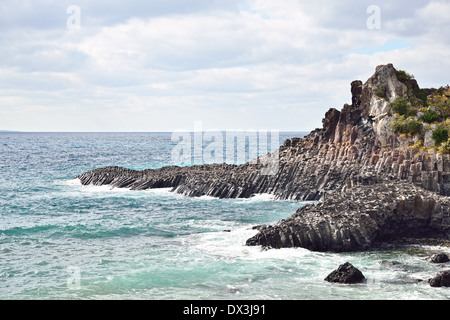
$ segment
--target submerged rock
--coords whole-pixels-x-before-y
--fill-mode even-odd
[[[382,260],[378,262],[380,263],[378,264],[385,266],[400,266],[401,264],[401,263],[397,261]]]
[[[445,263],[450,261],[449,257],[444,253],[437,253],[430,257],[430,261],[433,263]]]
[[[338,268],[329,274],[324,280],[328,282],[346,284],[352,284],[364,282],[365,278],[361,271],[356,268],[348,262],[346,262],[338,267]]]
[[[429,282],[430,286],[435,287],[450,287],[450,270],[446,270],[446,271],[439,272],[434,278],[430,279],[429,278]]]

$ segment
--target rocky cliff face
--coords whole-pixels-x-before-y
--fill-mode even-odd
[[[377,243],[402,238],[447,238],[450,225],[450,202],[447,197],[443,197],[404,182],[387,182],[370,185],[361,185],[346,192],[338,192],[325,196],[321,202],[315,205],[308,205],[299,209],[294,215],[272,226],[261,227],[258,234],[247,240],[247,245],[259,245],[269,248],[301,247],[316,251],[332,251],[336,252],[360,250],[368,249]]]
[[[450,195],[449,157],[433,151],[424,151],[410,147],[415,138],[401,136],[393,132],[392,123],[395,118],[391,105],[396,99],[411,96],[411,90],[419,88],[415,80],[399,80],[397,71],[392,64],[377,66],[374,75],[365,82],[355,81],[351,83],[352,103],[344,105],[341,110],[331,109],[325,114],[322,128],[314,130],[307,137],[289,139],[279,149],[273,161],[277,161],[277,172],[272,175],[261,175],[262,167],[274,165],[269,160],[237,166],[224,164],[183,167],[168,167],[155,170],[136,171],[117,167],[102,168],[89,171],[79,176],[82,184],[107,185],[114,187],[125,187],[138,190],[150,188],[171,187],[173,191],[190,196],[200,196],[205,195],[222,198],[247,198],[259,193],[270,193],[281,199],[306,200],[322,200],[319,204],[301,208],[291,217],[273,226],[264,228],[254,237],[247,241],[247,245],[260,245],[277,248],[301,246],[312,250],[331,251],[344,251],[366,249],[378,240],[389,239],[399,235],[441,237],[449,237],[449,209],[446,195]]]

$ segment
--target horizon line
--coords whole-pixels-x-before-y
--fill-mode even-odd
[[[0,130],[0,133],[163,133],[186,132],[196,132],[193,130],[185,130],[163,131],[27,131],[5,130]],[[254,129],[219,129],[215,130],[203,130],[200,132],[220,132],[233,131],[238,132],[255,131]],[[284,130],[272,129],[267,132],[277,130],[275,131],[289,133],[293,132],[297,133],[300,132],[304,133],[305,132],[310,132],[313,130]],[[266,130],[264,129],[255,130],[257,131],[262,130]]]

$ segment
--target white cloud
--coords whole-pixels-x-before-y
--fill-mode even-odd
[[[81,31],[68,30],[65,23],[67,2],[43,1],[39,7],[35,2],[22,0],[18,2],[3,1],[0,8],[8,11],[8,18],[1,22],[0,43],[4,49],[0,53],[0,129],[34,130],[105,131],[161,131],[193,126],[194,121],[202,120],[205,128],[274,128],[282,130],[310,130],[320,126],[324,112],[330,107],[340,108],[350,101],[350,82],[355,79],[366,80],[378,64],[390,63],[415,75],[421,86],[435,86],[448,82],[446,72],[449,68],[449,3],[445,1],[402,1],[380,3],[382,30],[369,30],[366,26],[368,1],[334,2],[330,0],[308,1],[287,0],[280,2],[266,0],[232,1],[170,1],[154,0],[143,3],[135,1],[77,1],[81,11]]]

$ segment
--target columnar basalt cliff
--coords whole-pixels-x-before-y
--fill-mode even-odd
[[[432,149],[426,150],[411,146],[422,137],[411,135],[406,136],[395,133],[392,124],[397,118],[392,109],[392,104],[400,98],[411,98],[412,92],[420,88],[415,80],[399,78],[399,73],[391,64],[376,67],[375,74],[364,83],[357,81],[351,82],[352,103],[344,105],[340,111],[333,108],[326,112],[321,129],[316,129],[304,138],[293,138],[286,141],[272,157],[277,163],[275,174],[261,174],[261,169],[275,164],[266,159],[241,165],[220,164],[185,167],[167,167],[155,170],[136,171],[117,167],[100,168],[89,171],[78,177],[84,185],[92,184],[139,190],[151,188],[170,188],[174,191],[189,196],[210,196],[222,198],[247,198],[260,193],[274,194],[278,199],[305,200],[320,200],[318,204],[302,207],[291,217],[272,226],[260,228],[259,233],[247,241],[247,245],[260,245],[273,248],[300,247],[322,251],[346,251],[367,249],[378,241],[386,241],[399,236],[448,238],[450,234],[450,212],[448,198],[450,194],[450,163],[448,155],[441,154]]]

